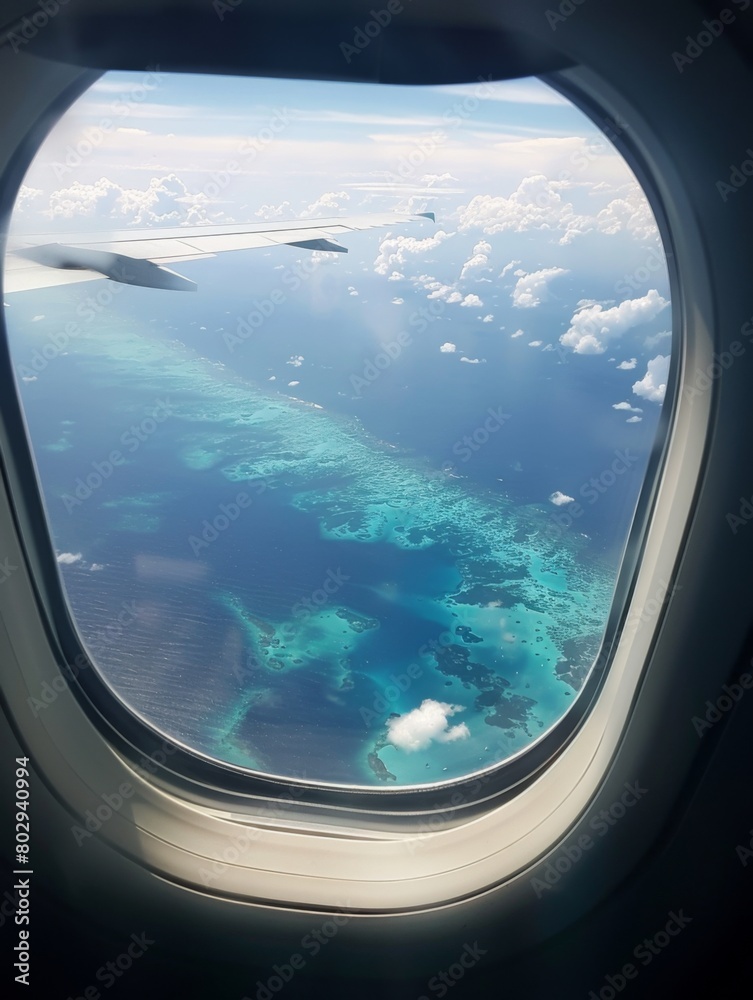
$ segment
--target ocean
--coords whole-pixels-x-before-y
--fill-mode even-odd
[[[64,589],[80,633],[106,683],[146,724],[208,757],[267,774],[349,786],[411,786],[447,780],[488,768],[539,739],[573,704],[601,640],[622,553],[656,430],[660,407],[631,397],[631,385],[644,371],[617,371],[616,360],[639,351],[629,345],[612,360],[574,355],[557,346],[571,314],[557,298],[533,310],[514,310],[507,294],[490,290],[480,310],[447,306],[428,316],[412,284],[374,274],[358,239],[346,260],[322,258],[293,291],[292,268],[306,257],[291,248],[197,262],[184,269],[201,284],[196,294],[117,286],[105,281],[11,296],[5,318]],[[642,407],[642,421],[630,424],[612,404],[629,399]],[[548,500],[557,490],[580,503],[577,517]],[[563,280],[562,296],[579,294]]]

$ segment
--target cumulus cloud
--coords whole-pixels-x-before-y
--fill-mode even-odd
[[[529,230],[560,231],[562,234],[558,242],[563,245],[570,243],[579,235],[594,230],[610,236],[625,230],[638,241],[656,240],[658,234],[650,208],[639,186],[635,182],[625,186],[620,195],[595,214],[577,213],[571,204],[560,193],[572,185],[568,180],[551,180],[541,173],[525,178],[509,196],[476,195],[467,205],[459,209],[459,229],[463,231],[478,227],[487,235],[508,231],[521,232]],[[597,185],[586,185],[593,191]]]
[[[492,322],[494,318],[494,314],[488,314],[483,317],[482,322],[484,323],[488,323]]]
[[[542,345],[543,341],[539,340],[535,340],[530,342],[529,342],[528,346],[536,348],[536,347],[540,347]]]
[[[41,189],[31,187],[27,185],[22,185],[19,190],[16,200],[13,213],[15,217],[26,219],[34,216],[39,213],[42,208],[44,203],[43,192]]]
[[[294,355],[285,363],[299,368],[305,359],[304,356],[298,356]]]
[[[621,363],[617,365],[617,369],[622,370],[631,370],[635,368],[637,363],[637,358],[630,358],[632,359],[622,361]]]
[[[508,272],[519,266],[522,262],[519,260],[513,260],[506,264],[503,268],[499,276],[501,278],[505,276]]]
[[[165,225],[193,225],[211,222],[228,222],[233,220],[203,192],[192,192],[174,172],[160,177],[152,177],[144,188],[126,188],[104,177],[91,184],[74,181],[67,187],[52,191],[45,208],[34,199],[34,208],[38,214],[50,220],[53,229],[73,219],[88,219],[91,226],[146,227]]]
[[[461,307],[483,307],[483,302],[478,295],[472,294],[467,294],[460,302]]]
[[[631,328],[650,321],[658,315],[669,303],[655,289],[651,289],[642,297],[625,300],[617,306],[605,310],[602,305],[598,304],[580,309],[572,317],[568,331],[560,337],[560,342],[565,346],[572,347],[575,353],[588,354],[596,354],[604,352],[609,341],[618,337]]]
[[[295,380],[294,381],[290,381],[288,384],[289,387],[293,387],[299,385],[300,383],[299,381]]]
[[[285,201],[277,206],[265,204],[260,207],[255,213],[256,216],[266,221],[293,218],[294,209],[290,201]]]
[[[651,402],[662,403],[665,397],[670,358],[669,356],[659,355],[648,362],[646,374],[642,379],[633,384],[632,389],[635,394]]]
[[[424,275],[415,280],[415,286],[422,287],[430,293],[426,296],[430,299],[438,299],[455,302],[462,300],[462,295],[450,285],[444,284],[437,280]]]
[[[71,565],[79,562],[82,558],[82,553],[76,553],[64,552],[57,555],[57,562],[66,565]]]
[[[629,423],[635,423],[640,422],[642,421],[642,417],[638,416],[633,416],[629,418],[628,418],[626,422]]]
[[[484,304],[482,299],[477,295],[472,293],[463,295],[453,284],[447,284],[428,274],[421,274],[411,279],[415,288],[419,289],[423,288],[427,293],[427,299],[437,299],[450,304],[457,304],[470,308],[481,308]]]
[[[445,353],[452,353],[456,352],[456,345],[450,342],[446,342],[440,346],[440,352]]]
[[[479,227],[487,236],[506,231],[522,232],[529,229],[568,229],[568,221],[576,218],[572,205],[563,200],[560,191],[563,182],[549,181],[545,175],[533,175],[524,179],[509,196],[477,195],[465,206],[459,208],[459,229],[463,231]]]
[[[404,299],[400,297],[396,297],[392,299],[392,304],[399,305],[400,305],[404,303]]]
[[[560,491],[555,491],[548,498],[551,503],[558,506],[574,502],[574,498]]]
[[[397,268],[404,268],[410,258],[433,251],[442,244],[445,239],[452,235],[440,230],[433,235],[420,239],[411,236],[399,235],[384,239],[380,245],[378,255],[374,263],[374,270],[379,274],[385,275],[394,273]]]
[[[480,359],[478,358],[472,359],[465,356],[462,356],[459,361],[470,364],[476,364],[485,363],[485,359]]]
[[[344,191],[330,192],[324,194],[300,213],[300,218],[307,218],[338,215],[342,209],[341,203],[350,200],[350,195]]]
[[[627,401],[623,401],[613,405],[614,410],[621,410],[628,411],[634,413],[641,413],[643,412],[642,408],[634,407]]]
[[[612,201],[596,215],[596,228],[609,236],[625,230],[636,239],[645,242],[657,239],[658,231],[649,205],[645,197],[636,184],[631,184],[624,195]]]
[[[523,336],[524,335],[524,331],[522,329],[518,329],[517,331],[512,334],[511,335],[511,339],[515,339]]]
[[[548,284],[555,277],[569,273],[565,268],[553,267],[529,273],[516,271],[515,274],[520,276],[512,293],[513,306],[520,308],[531,308],[537,306],[548,298]]]
[[[475,245],[472,252],[472,256],[463,264],[460,275],[460,281],[465,279],[475,270],[488,268],[489,264],[489,260],[488,255],[491,251],[491,245],[486,241],[481,240]]]
[[[460,281],[467,279],[470,273],[476,269],[488,267],[488,257],[483,254],[476,254],[470,258],[463,264],[459,278]]]
[[[466,724],[450,725],[448,719],[453,715],[463,710],[463,706],[449,704],[426,698],[419,707],[404,715],[388,720],[388,738],[397,748],[411,752],[427,748],[434,741],[445,743],[468,738],[471,734]]]

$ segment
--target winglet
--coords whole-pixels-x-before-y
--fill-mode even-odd
[[[424,213],[417,213],[418,216],[426,218],[432,221],[432,222],[436,222],[435,216],[435,212],[426,212]]]

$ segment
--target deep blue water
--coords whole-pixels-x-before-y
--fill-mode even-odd
[[[373,753],[401,785],[441,780],[493,764],[541,735],[572,703],[583,672],[570,685],[554,672],[568,640],[581,639],[595,653],[660,409],[630,395],[646,367],[619,372],[607,356],[587,357],[527,347],[532,338],[556,346],[571,313],[556,299],[523,316],[502,293],[488,294],[483,310],[445,309],[368,387],[355,391],[352,377],[408,324],[424,297],[366,271],[366,258],[328,264],[272,314],[254,335],[230,351],[225,337],[280,278],[264,254],[249,265],[248,255],[190,265],[203,279],[196,295],[126,288],[31,380],[20,384],[56,550],[71,556],[60,568],[80,631],[112,688],[151,724],[212,757],[279,774],[352,784],[377,784]],[[14,296],[6,315],[17,367],[25,365],[99,284]],[[447,722],[468,726],[466,737],[412,751],[385,742],[389,712],[405,716],[427,699],[462,707]],[[581,490],[627,448],[636,460],[592,505]],[[548,496],[557,489],[581,500],[584,512],[570,529],[558,531]],[[457,443],[481,426],[491,411],[505,413],[504,423],[465,462]],[[73,503],[77,480],[106,465],[114,449],[124,457],[81,503]],[[243,493],[250,502],[198,549],[202,529]],[[642,406],[644,420],[630,426],[612,404],[626,398]],[[403,691],[393,681],[413,664],[419,673]],[[452,664],[425,647],[442,636]],[[502,708],[512,713],[506,724],[485,721]],[[152,426],[150,415],[164,403],[170,414]],[[643,356],[632,343],[613,356]],[[106,631],[125,606],[127,623]],[[321,604],[300,605],[316,593],[327,595]],[[457,345],[455,354],[438,351],[447,340]],[[667,327],[664,316],[641,335]],[[142,428],[136,448],[130,427]],[[527,336],[510,339],[519,324]]]

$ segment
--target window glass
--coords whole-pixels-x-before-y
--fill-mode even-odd
[[[143,269],[141,238],[176,229],[168,268],[188,280],[175,290],[100,278],[6,292],[4,317],[64,590],[84,645],[112,692],[148,724],[202,754],[263,773],[351,786],[418,785],[456,778],[502,762],[540,738],[572,705],[597,655],[666,388],[671,324],[666,262],[652,213],[631,172],[609,141],[630,123],[604,122],[601,129],[537,79],[424,88],[172,75],[155,71],[106,74],[66,113],[41,148],[16,199],[10,246],[83,240],[85,234],[134,230],[118,266]],[[269,227],[329,219],[320,249],[263,242],[258,247],[180,259],[196,226]],[[394,212],[417,217],[384,226],[347,231],[354,217]],[[45,267],[48,280],[84,273]],[[5,263],[8,282],[20,258],[9,252]]]

